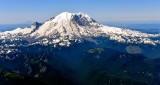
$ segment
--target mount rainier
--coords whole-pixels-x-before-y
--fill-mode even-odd
[[[20,28],[10,31],[0,32],[0,85],[123,85],[160,85],[160,58],[160,34],[151,34],[133,30],[121,28],[107,26],[97,23],[94,19],[83,13],[72,13],[64,12],[52,18],[43,23],[36,22],[32,25],[30,27]]]
[[[110,39],[110,40],[114,40],[118,42],[125,43],[147,44],[155,45],[160,43],[160,40],[156,40],[152,38],[159,38],[160,36],[160,34],[149,34],[131,30],[127,29],[106,26],[98,23],[93,19],[86,14],[82,13],[72,13],[64,12],[53,18],[43,23],[37,23],[37,22],[30,27],[22,28],[18,28],[12,31],[1,32],[0,35],[0,40],[3,40],[4,43],[6,40],[10,40],[14,41],[19,40],[25,40],[31,44],[52,44],[64,46],[68,46],[72,43],[69,41],[80,41],[85,39],[90,40],[92,40],[89,38],[96,37],[106,37]]]

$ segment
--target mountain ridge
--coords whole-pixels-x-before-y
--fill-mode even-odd
[[[0,35],[1,35],[0,39],[6,39],[9,35],[13,37],[8,38],[10,39],[13,38],[24,39],[28,41],[27,39],[31,39],[34,40],[34,44],[42,42],[46,42],[42,44],[58,44],[62,46],[68,46],[72,43],[70,41],[84,40],[84,37],[90,37],[88,38],[97,37],[105,37],[111,39],[109,40],[114,40],[118,42],[125,43],[145,44],[149,44],[153,45],[160,44],[160,40],[154,40],[151,38],[159,38],[160,36],[160,34],[149,34],[131,30],[127,29],[120,28],[107,26],[103,25],[98,23],[88,15],[80,12],[81,13],[75,13],[63,12],[55,17],[43,23],[38,23],[38,22],[34,24],[30,27],[22,28],[18,28],[12,31],[1,32]],[[39,26],[34,26],[37,25]]]

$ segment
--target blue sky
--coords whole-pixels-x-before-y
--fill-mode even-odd
[[[69,12],[82,12],[86,13],[95,19],[99,22],[118,21],[149,21],[160,20],[160,0],[0,0],[0,24],[13,24],[34,22],[37,21],[42,22],[62,12],[68,11]]]

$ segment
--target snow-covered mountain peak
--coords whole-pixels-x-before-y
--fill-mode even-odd
[[[91,18],[86,14],[82,13],[74,13],[64,12],[60,14],[50,20],[46,22],[41,26],[40,26],[38,30],[31,34],[31,36],[34,36],[36,38],[40,38],[45,37],[58,35],[62,37],[64,37],[68,36],[70,38],[77,37],[81,38],[82,34],[84,37],[84,35],[89,35],[89,32],[95,31],[92,28],[96,28],[100,26],[96,21]],[[90,30],[92,29],[92,31]],[[88,31],[88,34],[87,33]]]
[[[90,23],[97,22],[94,20],[90,17],[88,17],[90,16],[81,12],[77,13],[75,13],[64,12],[58,15],[52,19],[50,20],[53,22],[61,22],[59,23],[64,22],[70,22],[74,21],[78,24],[84,26],[89,24]]]
[[[57,44],[57,43],[61,45],[69,45],[71,40],[88,40],[95,41],[90,38],[95,37],[107,37],[107,39],[114,40],[118,42],[125,43],[136,43],[151,44],[156,45],[157,43],[160,44],[160,34],[149,34],[131,30],[127,29],[119,28],[115,27],[111,27],[99,24],[93,19],[86,14],[79,12],[81,13],[75,13],[63,12],[55,17],[43,23],[43,24],[35,22],[31,27],[22,28],[18,28],[12,31],[8,31],[3,33],[0,33],[0,35],[4,35],[2,36],[0,36],[0,39],[2,39],[10,37],[12,37],[8,39],[10,39],[14,36],[6,35],[5,34],[17,35],[13,37],[19,39],[19,38],[17,34],[21,34],[20,39],[25,39],[30,42],[35,43],[44,43]]]
[[[53,22],[60,22],[70,20],[70,19],[72,15],[72,14],[68,12],[64,12],[60,14],[55,17],[52,21]]]

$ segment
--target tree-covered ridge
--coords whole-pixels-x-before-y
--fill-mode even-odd
[[[4,56],[8,56],[11,58],[10,59],[6,59],[2,57],[0,59],[1,63],[0,66],[2,66],[6,68],[4,69],[9,69],[9,72],[5,72],[4,77],[2,77],[1,81],[3,81],[7,78],[11,79],[15,78],[21,79],[18,81],[23,81],[23,82],[27,81],[24,79],[28,78],[35,81],[42,82],[41,84],[44,85],[122,85],[158,85],[160,84],[159,80],[160,64],[159,59],[149,59],[146,57],[140,54],[131,54],[99,46],[94,46],[96,45],[86,42],[88,43],[82,44],[76,44],[69,47],[62,47],[54,48],[54,46],[37,45],[25,47],[19,47],[15,48],[21,50],[21,51],[16,53],[3,55]],[[12,57],[16,57],[16,58],[11,60]],[[23,84],[26,85],[33,85],[31,84]],[[11,84],[7,84],[7,82],[5,83],[8,85],[13,85]],[[87,45],[89,47],[84,47]],[[16,74],[11,74],[14,73]],[[15,82],[18,83],[20,82]],[[19,84],[14,84],[17,85]]]

